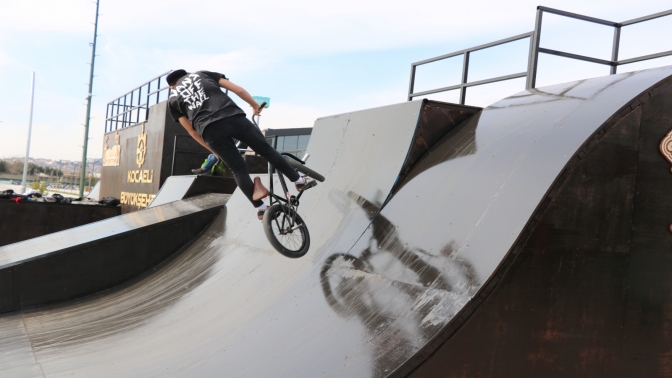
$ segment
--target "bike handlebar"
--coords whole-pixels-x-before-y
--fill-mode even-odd
[[[258,120],[259,115],[253,114],[252,117],[252,122],[259,128],[257,121],[255,118],[255,116],[256,116]],[[267,104],[267,102],[262,102],[260,105],[260,109],[263,109]]]

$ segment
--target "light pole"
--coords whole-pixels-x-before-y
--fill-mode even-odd
[[[72,168],[72,177],[73,183],[71,184],[72,188],[73,192],[74,190],[74,183],[76,179],[75,172],[75,167],[76,163],[75,162],[71,162]]]
[[[29,123],[27,143],[26,152],[24,163],[22,181],[22,193],[25,193],[26,189],[26,184],[28,165],[30,145],[31,134],[32,126],[33,108],[34,96],[35,76],[35,72],[32,70],[31,89],[31,96],[29,118]]]
[[[89,176],[89,186],[88,184],[89,190],[89,194],[92,188],[92,184],[93,176],[94,175],[96,162],[92,162],[91,164],[91,168]]]
[[[86,161],[87,157],[88,136],[90,119],[92,91],[94,72],[95,57],[97,33],[99,10],[99,1],[96,1],[96,14],[94,28],[94,36],[92,45],[92,51],[90,67],[90,74],[87,101],[87,107],[85,123],[84,139],[82,163],[82,170],[80,180],[80,187],[79,196],[83,198],[83,194],[85,182]]]

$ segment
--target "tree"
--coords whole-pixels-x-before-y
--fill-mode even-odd
[[[7,170],[7,165],[5,161],[4,160],[0,160],[0,172],[6,172]]]
[[[31,186],[32,189],[37,190],[42,194],[45,195],[48,193],[46,191],[47,187],[47,183],[43,181],[42,182],[34,181]]]
[[[15,160],[7,163],[7,172],[10,173],[14,174],[18,174],[22,173],[23,165],[22,161]]]

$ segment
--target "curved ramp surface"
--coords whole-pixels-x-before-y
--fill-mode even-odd
[[[492,170],[492,186],[499,189],[470,194],[483,210],[470,236],[457,242],[457,256],[473,261],[478,275],[491,273],[481,267],[489,255],[500,264],[479,292],[442,331],[397,373],[414,377],[442,376],[451,377],[529,376],[534,377],[670,377],[672,341],[668,332],[672,315],[672,254],[672,217],[672,174],[672,67],[658,69],[540,89],[532,95],[515,96],[496,105],[501,116],[519,106],[533,113],[542,97],[571,103],[584,97],[571,112],[556,112],[552,105],[540,108],[556,120],[547,128],[536,124],[535,129],[545,132],[529,140],[538,146],[512,155],[518,162],[515,169]],[[613,115],[600,122],[593,117],[602,109]],[[508,187],[521,176],[526,177],[526,187]],[[393,206],[398,197],[380,214],[394,217]],[[564,148],[569,141],[579,144],[575,152]],[[492,150],[481,155],[496,158],[500,151]],[[501,259],[501,254],[508,245],[509,253]],[[476,158],[471,164],[473,170],[479,165]],[[448,214],[445,219],[451,223],[456,219]],[[529,133],[523,125],[518,132]],[[615,100],[619,93],[628,95]],[[481,122],[490,111],[484,111]]]
[[[672,73],[668,68],[595,79],[522,93],[500,102],[455,127],[406,173],[404,168],[420,107],[415,102],[319,120],[309,147],[310,165],[328,179],[304,195],[300,210],[311,232],[311,250],[303,259],[290,260],[273,251],[264,237],[262,228],[242,194],[234,193],[221,214],[196,243],[152,275],[117,292],[55,308],[0,317],[0,337],[8,341],[0,346],[0,367],[14,376],[172,376],[373,377],[408,374],[429,356],[466,320],[482,300],[480,295],[497,285],[500,268],[546,194],[582,146],[629,103]],[[397,182],[401,171],[407,179]]]
[[[81,297],[114,287],[147,272],[185,246],[206,228],[221,210],[229,196],[224,194],[208,194],[126,214],[20,242],[0,247],[0,313],[60,302]]]

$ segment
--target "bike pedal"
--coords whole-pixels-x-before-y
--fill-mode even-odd
[[[304,191],[311,188],[316,186],[317,184],[317,182],[313,180],[312,180],[308,182],[301,188],[301,191]]]

